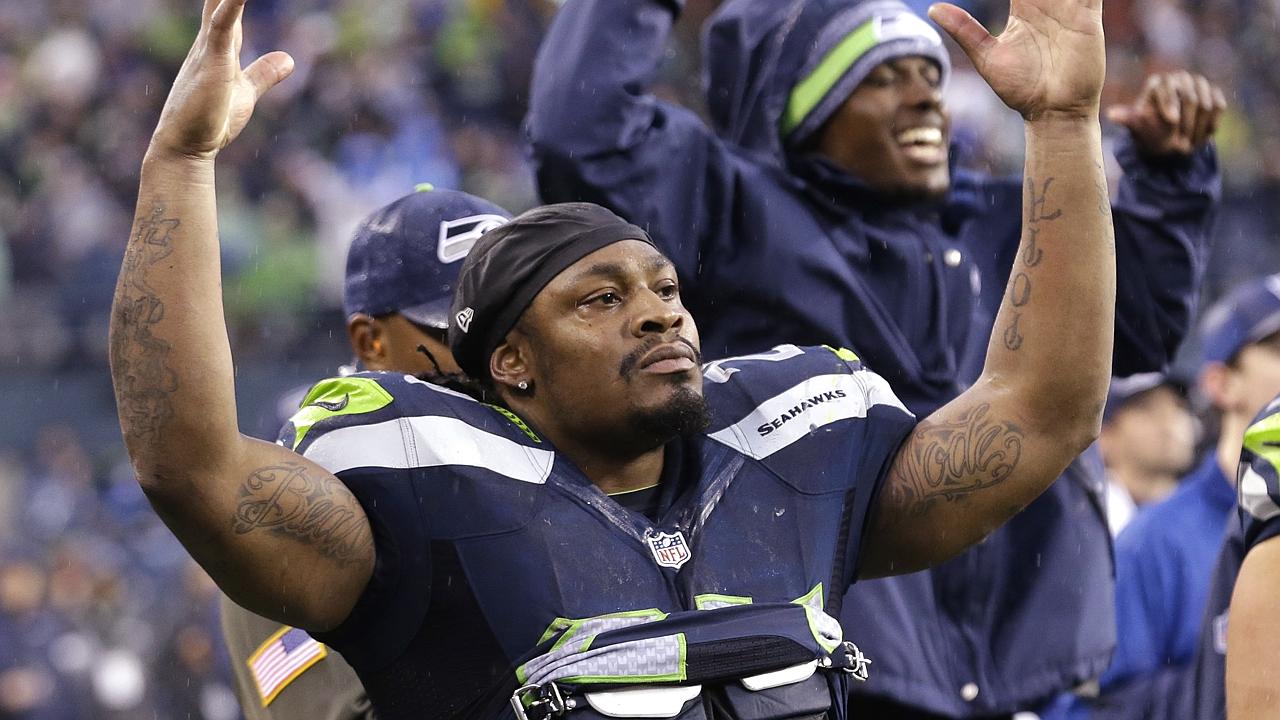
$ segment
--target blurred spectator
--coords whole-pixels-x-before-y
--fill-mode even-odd
[[[1098,444],[1108,476],[1108,520],[1113,536],[1118,534],[1132,517],[1138,506],[1161,500],[1175,489],[1178,479],[1191,467],[1195,445],[1195,426],[1182,383],[1159,373],[1145,373],[1124,378],[1114,378],[1109,394]]]
[[[1164,717],[1152,712],[1177,695],[1173,691],[1186,682],[1182,672],[1191,662],[1196,649],[1214,563],[1236,501],[1235,481],[1242,440],[1249,423],[1280,390],[1280,275],[1271,275],[1246,283],[1205,313],[1199,386],[1211,402],[1220,428],[1218,437],[1199,464],[1167,499],[1139,513],[1116,540],[1117,649],[1103,679],[1101,704],[1122,717]]]

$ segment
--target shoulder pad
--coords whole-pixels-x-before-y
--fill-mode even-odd
[[[1276,399],[1266,408],[1246,431],[1238,473],[1238,491],[1241,508],[1249,515],[1258,520],[1264,521],[1280,515],[1280,399]]]
[[[295,435],[292,440],[292,448],[296,449],[310,430],[317,422],[330,418],[346,415],[357,415],[371,413],[386,407],[394,401],[394,397],[373,377],[356,375],[352,376],[328,378],[315,384],[303,399],[298,410],[290,419]]]
[[[762,353],[732,357],[706,363],[703,367],[704,378],[708,383],[719,384],[728,383],[738,372],[748,372],[740,381],[766,377],[789,376],[798,377],[811,374],[824,374],[836,372],[851,372],[863,369],[858,355],[851,350],[827,346],[813,347],[801,347],[790,344],[784,344]]]
[[[912,416],[896,397],[885,380],[864,367],[852,351],[821,346],[804,348],[783,344],[766,353],[716,361],[704,367],[705,392],[713,420],[709,432],[710,437],[756,459],[761,459],[795,443],[818,428],[840,421],[866,417],[877,406],[908,419]]]

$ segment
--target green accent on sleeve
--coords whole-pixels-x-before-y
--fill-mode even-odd
[[[837,44],[822,60],[809,75],[797,83],[792,90],[785,110],[780,120],[780,131],[785,136],[795,130],[855,62],[876,44],[877,37],[874,20],[870,20],[857,28]]]
[[[1245,434],[1243,445],[1245,449],[1266,460],[1280,473],[1280,412],[1263,418],[1248,428]]]
[[[293,449],[297,448],[310,430],[318,422],[335,416],[371,413],[393,403],[393,397],[372,378],[346,377],[326,379],[316,384],[303,400],[299,410],[291,419],[296,434]]]
[[[696,609],[701,610],[712,608],[712,609],[731,605],[745,605],[752,604],[754,600],[750,597],[710,593],[695,596],[694,601]]]
[[[827,345],[823,345],[823,347],[834,353],[839,359],[851,362],[859,362],[860,358],[852,351],[846,348],[838,348]]]
[[[424,182],[414,185],[414,192],[430,192],[435,190],[433,183]]]

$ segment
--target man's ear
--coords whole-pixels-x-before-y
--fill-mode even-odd
[[[347,330],[350,344],[357,358],[363,366],[369,367],[371,363],[376,364],[383,356],[385,342],[382,338],[382,329],[377,319],[362,313],[356,313],[347,321]]]
[[[1199,377],[1199,386],[1214,408],[1224,411],[1229,411],[1238,400],[1235,396],[1238,392],[1235,374],[1228,366],[1220,362],[1209,362],[1202,370]]]
[[[490,356],[489,369],[495,385],[510,392],[526,392],[533,384],[530,346],[525,335],[517,329],[513,329],[502,344],[498,346]],[[525,384],[522,388],[521,383]]]

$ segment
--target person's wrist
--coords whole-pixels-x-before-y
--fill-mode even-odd
[[[1035,125],[1048,128],[1057,127],[1069,127],[1079,124],[1098,124],[1100,120],[1100,107],[1098,103],[1078,107],[1041,109],[1023,115],[1024,121],[1029,125]]]
[[[1051,140],[1057,138],[1068,140],[1085,136],[1100,136],[1101,122],[1096,109],[1092,112],[1071,110],[1067,111],[1047,111],[1025,119],[1024,124],[1027,134],[1042,140]]]
[[[168,141],[159,135],[152,137],[144,157],[144,163],[154,163],[158,162],[171,163],[213,164],[217,152],[209,151],[195,151]]]

